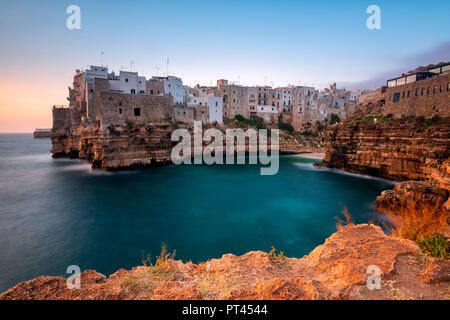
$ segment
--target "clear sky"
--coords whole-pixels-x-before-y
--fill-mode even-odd
[[[67,88],[72,82],[75,69],[101,63],[100,52],[104,52],[103,63],[113,70],[130,69],[133,60],[133,70],[147,77],[166,73],[166,60],[170,58],[169,73],[181,77],[185,83],[209,85],[221,77],[247,85],[265,84],[277,86],[291,84],[305,84],[323,87],[334,81],[344,87],[374,87],[401,71],[405,72],[419,65],[450,60],[450,0],[406,1],[303,1],[299,0],[253,1],[248,0],[206,1],[173,0],[169,1],[134,1],[18,0],[12,1],[0,0],[0,132],[30,132],[37,127],[51,127],[51,106],[55,104],[67,104]],[[81,8],[81,30],[66,29],[66,8],[73,3]],[[367,15],[366,10],[369,5],[378,5],[381,9],[381,30],[369,30],[366,26]]]

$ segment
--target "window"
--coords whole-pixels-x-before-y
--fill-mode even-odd
[[[415,92],[415,96],[418,96],[419,94],[419,89],[417,88]]]
[[[126,77],[125,82],[128,83],[128,78],[127,79]]]
[[[440,88],[440,92],[443,92],[443,85],[441,83]]]
[[[402,96],[402,98],[405,98],[405,91],[403,91]]]
[[[400,93],[394,93],[393,100],[393,102],[399,102],[400,100]]]
[[[135,94],[135,92],[136,94],[135,89],[131,89],[131,94]]]
[[[150,94],[153,95],[154,93],[154,91],[152,90],[150,90]]]
[[[421,95],[423,96],[425,92],[425,88],[422,88],[421,91]]]
[[[410,90],[408,90],[407,92],[407,96],[409,99],[410,95]]]
[[[90,93],[93,93],[93,89],[90,89]]]
[[[139,81],[139,84],[143,83],[141,82],[143,81]]]
[[[447,84],[447,91],[450,91],[450,82],[448,83]]]
[[[218,106],[218,102],[217,101],[215,102],[216,108]]]
[[[144,90],[140,90],[140,94],[145,94],[145,91]]]
[[[434,94],[437,93],[438,89],[438,87],[436,84],[433,88],[433,92]]]
[[[137,118],[138,117],[141,115],[141,109],[139,108],[134,108],[134,114]]]
[[[431,93],[431,89],[429,86],[427,89],[427,95]]]
[[[124,113],[123,112],[122,108],[119,108],[119,113],[120,115]]]

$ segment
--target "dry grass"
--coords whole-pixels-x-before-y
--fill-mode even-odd
[[[389,214],[388,216],[393,226],[383,225],[394,235],[403,238],[415,241],[419,241],[436,232],[442,226],[446,224],[446,217],[444,213],[440,214],[430,209],[425,208],[421,211],[404,209],[395,216]]]
[[[342,215],[344,215],[345,220],[343,220],[337,217],[335,217],[336,221],[336,226],[337,230],[339,230],[344,226],[354,223],[348,210],[347,207],[343,206],[341,210]]]
[[[201,299],[208,300],[220,300],[230,298],[230,297],[234,291],[240,291],[245,288],[245,284],[237,280],[231,279],[232,278],[217,275],[212,272],[206,271],[201,273],[195,281],[195,285],[198,289],[200,293]]]
[[[166,246],[163,244],[160,256],[157,257],[154,265],[152,263],[150,255],[142,261],[143,267],[131,272],[128,276],[121,281],[121,287],[132,293],[144,297],[142,298],[148,297],[151,292],[155,289],[160,281],[174,280],[176,276],[176,271],[171,263],[174,259],[175,255],[175,251],[172,253],[167,253]]]

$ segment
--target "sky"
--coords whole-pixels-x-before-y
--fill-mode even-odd
[[[450,0],[406,1],[315,1],[261,0],[193,1],[185,0],[157,1],[131,0],[127,1],[25,0],[0,1],[0,132],[30,132],[37,128],[51,128],[51,105],[67,104],[68,87],[72,84],[75,70],[102,63],[116,72],[121,69],[137,71],[148,78],[155,75],[165,75],[169,58],[168,74],[180,76],[187,85],[210,85],[223,78],[245,85],[311,85],[322,88],[335,81],[339,87],[356,88],[376,88],[401,72],[406,72],[420,65],[450,60]],[[66,27],[67,9],[72,4],[81,8],[81,30],[70,30]],[[365,24],[370,15],[365,10],[371,5],[379,5],[381,12],[381,30],[369,30]]]

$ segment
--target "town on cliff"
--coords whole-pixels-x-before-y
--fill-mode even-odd
[[[386,85],[376,90],[351,92],[333,85],[321,92],[312,87],[290,86],[281,88],[261,87],[246,87],[219,79],[215,87],[197,86],[193,88],[184,86],[181,79],[173,76],[155,77],[148,80],[134,72],[109,73],[107,67],[93,66],[84,71],[77,70],[73,85],[69,90],[69,106],[53,106],[52,151],[53,157],[81,158],[90,161],[93,167],[109,170],[134,169],[171,164],[172,132],[178,128],[192,129],[194,121],[201,121],[203,127],[224,130],[233,128],[280,129],[280,152],[287,154],[325,152],[323,162],[316,163],[316,167],[326,167],[398,181],[393,189],[383,191],[374,204],[374,208],[390,217],[390,224],[381,227],[371,224],[355,225],[349,216],[325,242],[303,258],[287,258],[281,253],[250,252],[242,256],[228,255],[198,264],[179,262],[163,251],[156,263],[119,271],[108,277],[91,270],[81,273],[83,287],[79,290],[69,290],[63,277],[42,277],[20,284],[1,294],[0,299],[292,299],[450,299],[450,267],[449,254],[450,218],[450,63],[440,63],[419,68],[386,81]],[[386,281],[376,290],[367,290],[371,277],[365,267],[375,264],[373,271]]]

